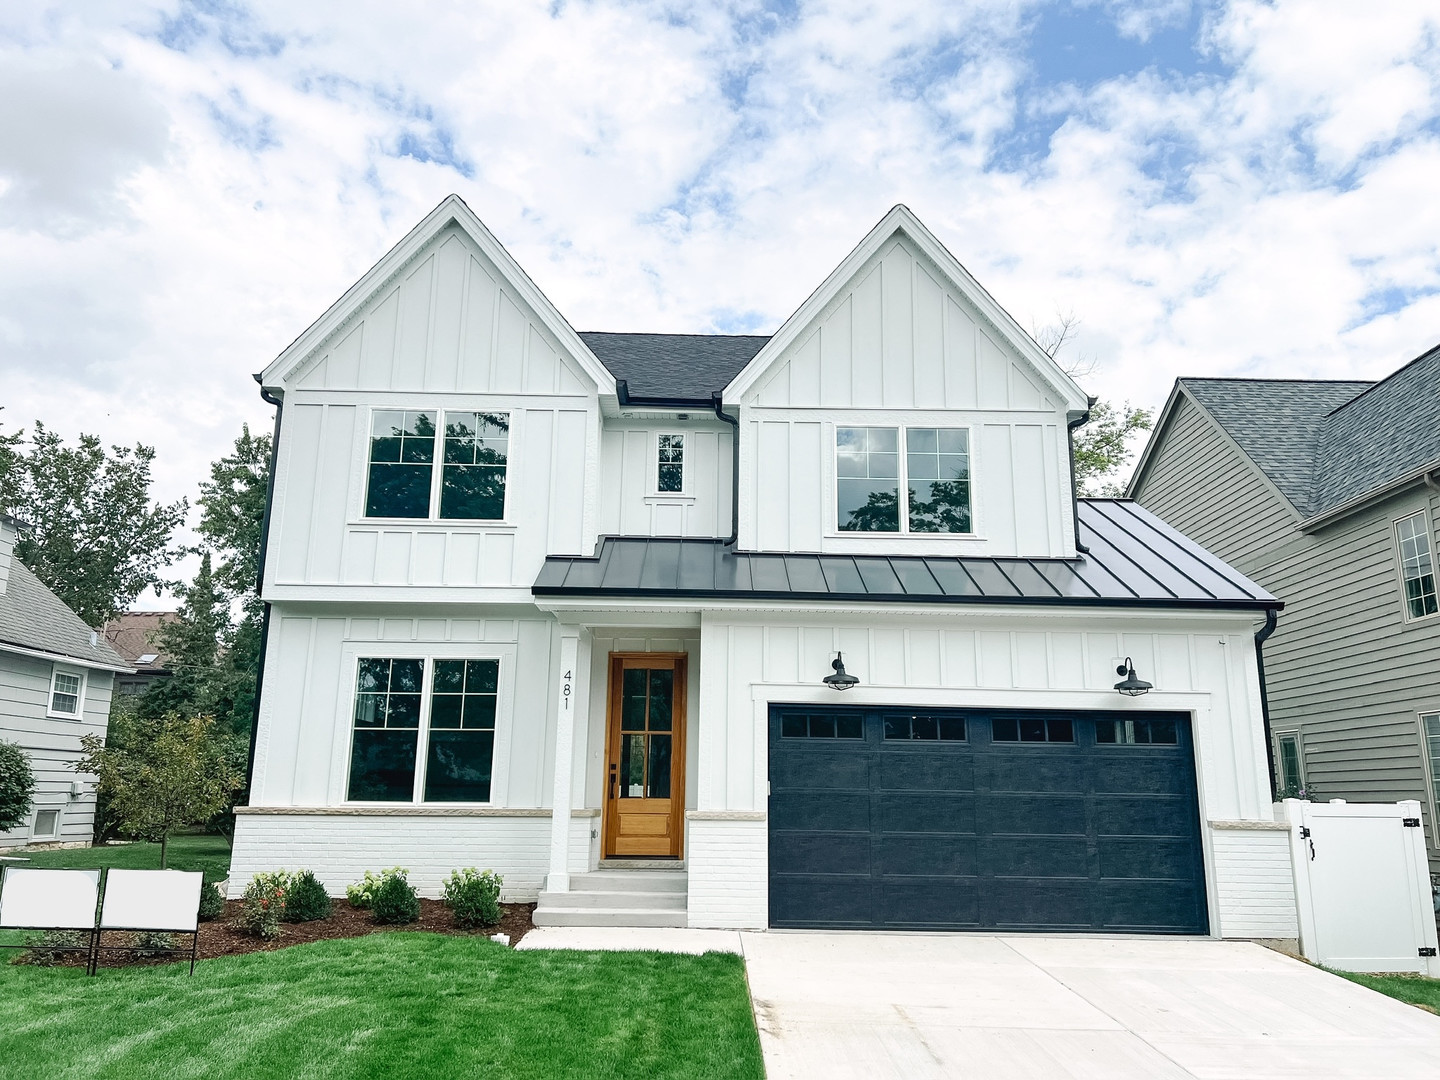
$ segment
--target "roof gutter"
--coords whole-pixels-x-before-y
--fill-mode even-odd
[[[1266,748],[1271,796],[1273,802],[1278,794],[1276,782],[1276,766],[1263,655],[1263,644],[1274,632],[1278,623],[1278,608],[1271,607],[1266,610],[1264,626],[1255,633],[1254,637],[1262,716],[1262,724]]]
[[[629,393],[627,380],[616,380],[616,390],[617,402],[620,407],[655,408],[683,410],[706,410],[711,407],[712,401],[706,398],[654,397],[645,397],[633,396]]]
[[[275,408],[275,414],[267,482],[265,506],[262,518],[262,532],[257,564],[256,593],[262,596],[262,615],[251,728],[245,777],[244,800],[248,803],[252,786],[257,744],[259,719],[271,615],[271,604],[263,599],[263,586],[271,522],[283,407],[283,399],[274,397],[261,383],[261,399]],[[257,374],[254,379],[259,383],[262,377]]]
[[[724,541],[726,547],[734,547],[738,542],[738,521],[740,470],[740,441],[739,418],[725,413],[723,409],[723,392],[713,392],[711,400],[715,415],[720,420],[732,426],[732,527],[729,537]]]
[[[1299,531],[1310,533],[1348,515],[1368,503],[1421,481],[1433,489],[1439,490],[1431,475],[1440,470],[1440,459],[1409,472],[1387,483],[1372,489],[1300,522]]]
[[[1087,396],[1087,409],[1075,419],[1067,422],[1067,435],[1071,472],[1072,518],[1074,525],[1075,546],[1078,552],[1088,554],[1090,549],[1080,541],[1080,528],[1078,508],[1078,482],[1075,475],[1075,456],[1074,433],[1091,419],[1091,409],[1098,402],[1097,398]]]

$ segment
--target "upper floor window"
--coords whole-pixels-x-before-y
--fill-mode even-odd
[[[76,719],[80,718],[84,677],[83,672],[56,667],[52,671],[52,681],[50,691],[48,714],[54,717]]]
[[[684,489],[684,444],[685,436],[681,434],[660,434],[658,438],[657,461],[657,481],[656,490],[661,493],[681,493]]]
[[[1425,511],[1421,511],[1397,521],[1395,527],[1399,551],[1402,585],[1407,618],[1416,619],[1437,613],[1437,593],[1433,558]]]
[[[468,411],[444,413],[443,433],[432,410],[377,410],[373,413],[369,449],[365,517],[503,520],[504,514],[509,424],[507,415]],[[441,442],[442,467],[438,493],[434,481],[437,442]]]
[[[836,435],[836,526],[841,532],[969,534],[972,530],[968,429],[958,428],[839,427]]]

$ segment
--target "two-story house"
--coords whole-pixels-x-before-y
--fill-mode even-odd
[[[96,804],[95,777],[76,773],[72,766],[82,755],[82,736],[106,734],[114,678],[133,671],[98,632],[92,629],[13,555],[22,522],[0,514],[0,739],[20,746],[29,758],[36,785],[28,822],[0,834],[0,851],[31,845],[88,846],[92,839]]]
[[[1271,809],[1253,627],[1278,600],[1129,501],[1076,499],[1068,441],[1090,401],[905,207],[893,208],[772,337],[576,333],[460,199],[447,198],[257,378],[280,412],[262,588],[269,614],[250,803],[238,814],[231,890],[263,868],[310,866],[336,891],[368,869],[399,864],[432,896],[450,868],[475,865],[503,872],[509,898],[540,898],[537,922],[728,927],[1014,928],[1294,936],[1288,836]]]
[[[1440,352],[1437,346],[1378,382],[1185,378],[1177,381],[1128,489],[1143,505],[1286,600],[1286,613],[1264,653],[1273,740],[1271,748],[1277,789],[1362,802],[1421,801],[1432,870],[1440,871],[1437,812],[1440,807],[1440,612],[1435,585],[1440,515]]]

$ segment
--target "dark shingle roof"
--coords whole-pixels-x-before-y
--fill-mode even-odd
[[[7,645],[71,657],[79,661],[119,668],[128,667],[125,661],[106,641],[102,634],[92,646],[92,630],[27,568],[17,560],[12,560],[6,589],[0,596],[0,651]]]
[[[617,380],[625,380],[631,398],[655,398],[708,402],[712,393],[722,390],[760,350],[770,337],[761,335],[704,335],[636,333],[583,332],[579,336]]]
[[[736,552],[719,540],[605,537],[595,557],[548,556],[532,591],[537,595],[568,596],[735,598],[910,603],[1018,604],[1253,609],[1282,607],[1276,598],[1129,500],[1096,499],[1079,501],[1080,534],[1090,553],[1082,558],[990,558],[966,556],[834,555]]]
[[[1330,412],[1372,386],[1371,382],[1337,381],[1184,378],[1181,383],[1302,514],[1310,513],[1315,494],[1312,481],[1317,443]]]

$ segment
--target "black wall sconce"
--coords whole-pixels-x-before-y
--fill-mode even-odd
[[[1116,673],[1125,677],[1114,685],[1114,689],[1123,695],[1135,697],[1143,695],[1153,688],[1152,684],[1137,677],[1131,658],[1126,657],[1124,663],[1116,668]]]
[[[836,658],[832,662],[833,673],[823,678],[824,684],[837,691],[843,691],[851,689],[859,682],[858,678],[846,672],[841,653],[837,652]]]

